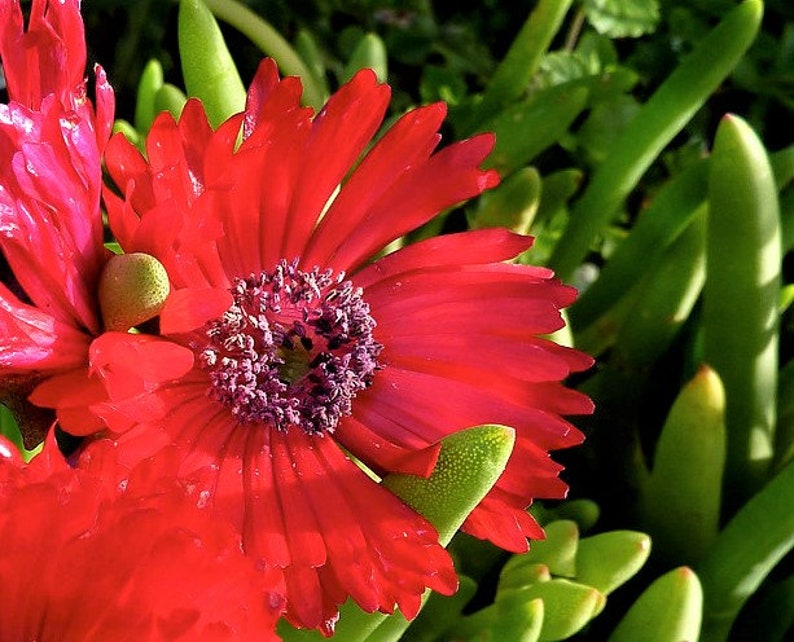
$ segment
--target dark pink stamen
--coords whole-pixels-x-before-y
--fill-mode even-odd
[[[377,358],[383,347],[373,338],[374,321],[360,291],[342,273],[334,276],[331,270],[320,272],[319,267],[307,272],[297,269],[297,260],[290,262],[282,260],[273,272],[262,272],[236,281],[231,291],[235,301],[221,318],[209,323],[206,330],[208,341],[199,358],[210,374],[212,396],[228,407],[241,422],[266,422],[283,431],[294,425],[312,435],[332,432],[342,417],[350,414],[352,400],[358,392],[369,386],[379,365]]]

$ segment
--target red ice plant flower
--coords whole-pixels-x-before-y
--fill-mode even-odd
[[[559,283],[547,269],[504,263],[529,247],[531,240],[499,229],[455,234],[426,240],[373,260],[382,248],[449,207],[498,184],[496,172],[477,169],[494,145],[492,135],[482,135],[435,151],[446,107],[437,103],[408,112],[355,164],[379,128],[389,101],[389,89],[364,70],[336,93],[318,115],[300,106],[301,85],[296,78],[279,79],[274,62],[264,61],[250,88],[245,112],[211,130],[200,102],[189,100],[177,124],[167,113],[157,118],[148,136],[146,160],[120,135],[110,140],[105,158],[109,171],[125,197],[105,192],[111,228],[126,252],[147,253],[161,261],[171,281],[171,292],[159,320],[159,336],[108,331],[90,347],[90,372],[54,376],[37,388],[32,400],[68,417],[71,408],[88,401],[119,439],[120,456],[131,464],[174,442],[186,450],[177,474],[201,488],[209,506],[239,529],[245,550],[275,579],[287,597],[287,618],[294,624],[332,632],[339,604],[350,595],[364,609],[415,615],[426,586],[448,594],[457,586],[454,570],[431,525],[360,470],[348,453],[380,476],[395,471],[427,476],[435,464],[440,438],[473,425],[496,421],[516,428],[516,446],[502,478],[466,521],[465,530],[515,552],[527,549],[527,538],[544,536],[525,508],[536,497],[562,498],[567,490],[548,451],[580,443],[582,435],[560,416],[591,412],[591,401],[559,383],[569,374],[589,367],[590,358],[539,337],[563,326],[559,310],[574,301],[574,290]]]
[[[86,51],[78,0],[33,0],[27,31],[18,0],[0,0],[0,51],[10,102],[0,105],[0,337],[0,388],[6,392],[0,398],[11,404],[19,400],[12,397],[21,390],[22,397],[38,380],[52,373],[85,366],[91,337],[102,329],[96,303],[97,280],[106,258],[100,209],[101,179],[101,152],[110,135],[115,99],[102,69],[96,66],[96,111],[86,95],[85,69]],[[44,435],[33,434],[30,447]]]
[[[0,436],[0,538],[3,548],[0,564],[1,605],[0,636],[1,640],[35,640],[39,642],[167,642],[276,640],[275,625],[284,600],[262,590],[262,576],[241,550],[239,536],[226,524],[210,518],[163,467],[169,460],[145,461],[125,474],[117,467],[111,441],[100,441],[88,448],[78,469],[69,467],[50,436],[41,454],[25,467],[11,444]]]

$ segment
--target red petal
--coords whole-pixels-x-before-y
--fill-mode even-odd
[[[387,366],[376,378],[372,387],[357,397],[353,415],[386,439],[399,444],[418,446],[436,441],[453,432],[466,427],[488,423],[499,423],[516,428],[516,444],[506,469],[489,497],[500,498],[502,516],[486,529],[484,525],[474,534],[491,539],[500,546],[509,546],[511,551],[531,533],[524,533],[525,524],[515,516],[537,497],[562,498],[568,488],[558,477],[561,467],[550,459],[548,451],[575,445],[581,442],[582,434],[557,415],[534,408],[519,397],[510,401],[483,388],[476,382],[463,383],[455,380],[400,371]],[[567,410],[567,391],[558,383],[558,389],[548,391],[548,395],[556,400],[543,403],[550,405],[559,404]],[[575,410],[582,401],[576,399],[569,410]],[[513,531],[506,530],[511,523]]]
[[[90,338],[85,334],[73,326],[58,320],[36,308],[21,302],[0,282],[0,372],[7,374],[55,371],[77,367],[86,362]]]
[[[356,74],[353,79],[336,92],[313,121],[311,135],[305,150],[304,164],[295,189],[288,216],[289,223],[281,256],[288,258],[300,256],[326,203],[358,157],[377,131],[389,102],[390,91],[387,85],[379,85],[372,69],[364,69]]]
[[[170,433],[171,439],[187,448],[179,472],[207,501],[207,508],[231,521],[243,537],[246,553],[276,573],[272,565],[283,564],[281,572],[287,594],[287,617],[297,625],[330,631],[340,603],[352,595],[365,609],[391,612],[398,603],[410,614],[427,586],[448,593],[457,585],[454,570],[431,525],[366,476],[345,455],[330,436],[309,436],[298,430],[280,432],[263,425],[239,425],[226,409],[206,397],[205,391],[180,384],[157,389],[151,394],[171,407],[166,423],[135,427],[119,443],[119,456],[125,461],[145,454],[146,433]]]
[[[358,458],[371,467],[375,468],[375,472],[399,472],[424,477],[429,476],[436,464],[441,445],[437,443],[424,448],[415,449],[403,447],[385,438],[380,434],[352,417],[346,417],[340,423],[335,432],[336,439]]]
[[[367,218],[348,234],[328,263],[333,269],[352,273],[374,254],[393,240],[422,225],[443,210],[474,196],[498,184],[498,175],[493,171],[478,170],[478,166],[490,152],[493,146],[493,135],[482,135],[451,145],[443,149],[424,163],[419,163],[401,176],[371,207]]]
[[[31,402],[42,407],[61,408],[72,408],[89,405],[106,399],[107,395],[102,383],[98,378],[89,375],[88,369],[78,369],[50,377],[45,380],[35,388],[29,398]]]
[[[381,258],[357,272],[354,278],[356,284],[365,289],[380,281],[406,272],[439,267],[484,264],[505,261],[513,258],[530,247],[532,243],[532,237],[522,236],[501,228],[486,229],[436,236],[404,247]]]
[[[39,0],[35,0],[31,10],[27,33],[23,28],[22,14],[19,3],[7,1],[0,3],[0,50],[10,98],[36,109],[47,94],[55,94],[64,105],[69,105],[71,94],[82,82],[86,60],[86,50],[83,25],[79,10],[79,2],[60,2],[52,4]]]
[[[220,317],[231,305],[233,301],[231,294],[226,290],[211,288],[200,289],[192,288],[171,291],[160,314],[160,329],[163,335],[186,333],[201,327],[210,320]]]
[[[228,267],[238,276],[272,268],[283,256],[284,235],[288,229],[287,216],[298,183],[306,165],[306,147],[312,127],[311,110],[300,106],[301,86],[298,78],[286,78],[279,81],[273,60],[266,60],[261,63],[248,95],[244,128],[245,139],[235,156],[233,168],[235,185],[223,207],[234,214],[226,218],[227,233],[221,241],[221,252]],[[264,184],[261,176],[268,176]]]
[[[581,352],[560,346],[550,341],[532,337],[520,340],[513,338],[483,334],[422,334],[420,328],[416,334],[390,337],[383,359],[410,369],[431,371],[434,365],[455,364],[463,369],[484,370],[525,381],[539,382],[544,381],[561,381],[572,373],[584,370],[592,365],[592,360]]]
[[[147,335],[108,332],[97,338],[92,344],[90,350],[90,362],[92,370],[97,373],[105,386],[111,399],[123,399],[151,391],[159,384],[175,379],[189,372],[193,365],[193,351],[171,342]]]
[[[316,265],[324,265],[352,230],[366,220],[375,202],[403,175],[416,165],[425,162],[441,139],[437,132],[446,113],[446,108],[441,102],[407,112],[376,144],[347,181],[312,236],[302,258],[303,265],[310,268]]]

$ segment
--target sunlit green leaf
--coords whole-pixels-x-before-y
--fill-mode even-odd
[[[632,37],[638,37],[654,31],[659,21],[659,5],[658,0],[584,0],[584,9],[589,22],[599,32],[613,38]]]

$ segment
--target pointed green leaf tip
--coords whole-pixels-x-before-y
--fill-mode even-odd
[[[181,63],[187,95],[201,98],[211,125],[215,128],[232,115],[245,109],[246,92],[235,64],[216,21],[206,4],[201,0],[181,0],[178,18],[178,38]]]
[[[663,559],[694,564],[706,554],[719,530],[723,476],[726,452],[725,411],[725,392],[720,378],[713,369],[703,364],[692,380],[680,391],[669,413],[656,446],[653,470],[642,492],[640,507],[644,527],[652,534],[656,551]]]
[[[98,295],[102,316],[106,330],[126,332],[130,328],[153,318],[160,312],[170,291],[168,275],[164,267],[156,258],[144,253],[131,253],[112,256],[106,265],[100,278]]]
[[[384,485],[430,521],[438,529],[440,543],[446,546],[469,514],[497,481],[506,465],[514,444],[514,430],[508,427],[497,425],[484,425],[453,434],[443,440],[436,467],[429,478],[403,474],[392,474],[384,479]]]
[[[702,615],[703,593],[699,579],[689,567],[678,567],[658,578],[644,591],[628,611],[609,638],[609,642],[679,642],[699,639]]]

